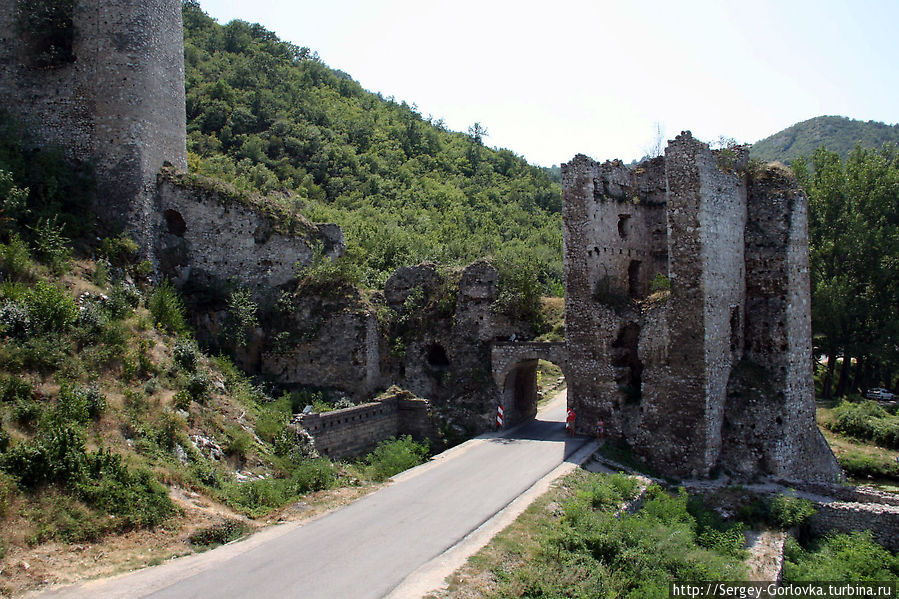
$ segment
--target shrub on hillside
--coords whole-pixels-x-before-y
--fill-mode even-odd
[[[115,284],[110,292],[107,307],[112,318],[122,318],[130,314],[139,305],[141,297],[140,291],[132,284],[126,281]]]
[[[61,386],[55,412],[61,423],[71,422],[85,424],[92,419],[98,419],[106,408],[106,398],[100,391],[99,387],[95,385],[84,387],[80,385],[64,382]]]
[[[64,291],[53,285],[40,280],[24,296],[24,302],[30,322],[37,333],[60,332],[67,332],[75,323],[78,316],[78,308],[73,298]]]
[[[187,372],[195,372],[200,358],[200,351],[195,341],[188,339],[178,339],[173,349],[173,359],[176,364]]]
[[[833,533],[815,541],[808,547],[802,547],[793,537],[788,537],[785,544],[783,578],[785,582],[812,581],[829,581],[878,582],[896,580],[899,576],[899,556],[894,555],[875,542],[870,530],[851,534]]]
[[[899,449],[899,416],[890,414],[874,401],[869,400],[858,403],[843,401],[833,409],[833,420],[827,424],[828,428],[838,433],[873,442],[886,448]]]
[[[0,269],[6,278],[13,280],[29,280],[32,275],[32,265],[27,244],[20,238],[18,234],[13,234],[7,244],[0,244]]]
[[[406,435],[398,439],[393,439],[381,442],[374,451],[364,457],[362,461],[364,474],[368,479],[379,482],[424,462],[428,454],[428,443],[416,443],[410,436]]]
[[[188,541],[192,546],[202,549],[207,549],[239,539],[247,535],[250,531],[250,527],[244,521],[233,519],[227,519],[222,522],[205,528],[200,529],[189,535]]]
[[[187,331],[185,316],[185,308],[173,285],[166,279],[156,287],[147,302],[147,307],[153,317],[156,326],[170,333],[179,334]]]
[[[35,256],[55,273],[61,273],[68,270],[71,251],[69,246],[70,240],[63,235],[63,225],[57,223],[57,218],[55,214],[52,219],[48,218],[38,220],[36,226],[32,228],[32,242]]]
[[[105,259],[112,265],[120,268],[131,264],[136,260],[139,248],[137,243],[127,235],[123,233],[117,237],[111,238],[103,238],[98,249],[98,254]]]
[[[165,489],[146,471],[131,472],[118,456],[102,449],[96,452],[87,452],[82,434],[66,425],[51,425],[29,441],[19,443],[0,455],[0,469],[16,479],[22,488],[33,490],[47,484],[56,484],[71,489],[87,505],[118,517],[117,528],[122,529],[141,526],[153,526],[173,514],[175,509]]]

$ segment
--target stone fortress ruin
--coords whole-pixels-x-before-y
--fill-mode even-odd
[[[490,427],[498,404],[504,406],[510,424],[535,415],[537,359],[550,359],[564,370],[581,432],[590,434],[598,420],[657,469],[673,476],[706,477],[721,469],[742,478],[768,474],[787,479],[835,480],[841,472],[814,422],[810,329],[806,198],[789,175],[774,166],[749,172],[745,149],[716,153],[684,133],[671,143],[663,156],[629,169],[619,162],[598,163],[580,154],[562,168],[566,293],[566,343],[557,344],[514,343],[528,331],[490,309],[497,294],[497,273],[488,263],[476,263],[457,274],[454,301],[445,302],[444,280],[432,264],[400,269],[387,283],[381,304],[409,322],[425,313],[423,323],[383,335],[375,308],[359,300],[300,298],[279,345],[262,337],[250,365],[285,385],[331,385],[360,400],[394,382],[433,402],[473,433]],[[308,264],[317,250],[338,258],[345,247],[339,227],[299,221],[288,227],[260,203],[247,202],[183,172],[187,166],[181,0],[7,0],[0,7],[0,100],[29,124],[35,146],[58,145],[73,159],[93,165],[96,179],[96,209],[107,232],[122,228],[135,237],[158,273],[180,283],[233,281],[261,293],[292,282],[295,263]],[[405,418],[365,408],[395,430]],[[360,414],[332,416],[329,426],[360,421]]]
[[[95,182],[95,211],[105,232],[128,231],[160,273],[182,283],[191,278],[204,282],[233,278],[254,289],[280,285],[293,277],[294,262],[309,263],[317,247],[322,247],[327,255],[338,256],[343,253],[343,237],[338,227],[302,222],[299,231],[286,232],[277,218],[251,206],[242,205],[235,194],[172,173],[187,170],[183,25],[181,0],[7,0],[0,4],[0,102],[23,120],[34,146],[60,147],[69,159],[92,166]]]
[[[789,171],[776,165],[749,167],[747,147],[715,151],[685,132],[669,143],[664,155],[630,168],[617,161],[600,164],[581,154],[562,167],[566,294],[567,375],[570,406],[577,410],[579,431],[588,432],[602,419],[611,436],[623,440],[660,472],[679,477],[707,477],[721,470],[742,479],[768,474],[782,479],[836,481],[840,476],[839,466],[815,423],[812,359],[806,198]]]

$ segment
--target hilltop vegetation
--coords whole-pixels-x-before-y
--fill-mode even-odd
[[[395,268],[428,260],[453,266],[489,256],[534,265],[545,292],[561,294],[562,244],[560,186],[551,174],[507,150],[493,150],[484,145],[487,129],[475,122],[467,134],[448,131],[439,120],[421,115],[415,107],[368,92],[346,74],[327,67],[314,52],[282,41],[259,25],[236,21],[220,26],[190,0],[184,6],[189,163],[192,170],[226,180],[237,186],[265,193],[277,192],[289,195],[296,208],[312,220],[341,224],[348,242],[348,258],[361,267],[365,284],[378,287]]]
[[[779,161],[789,165],[795,158],[811,156],[820,146],[837,153],[844,161],[858,144],[865,148],[879,148],[885,143],[899,144],[899,125],[892,125],[871,121],[865,122],[838,116],[819,116],[793,125],[781,131],[754,143],[751,149],[751,157],[766,161]]]

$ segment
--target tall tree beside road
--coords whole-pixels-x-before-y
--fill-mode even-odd
[[[837,153],[820,148],[808,159],[793,160],[792,167],[810,197],[809,224],[812,291],[812,314],[816,351],[828,357],[823,387],[823,397],[839,396],[858,391],[872,385],[899,386],[896,377],[899,372],[899,227],[899,153],[895,145],[887,144],[877,151],[856,146],[844,163]],[[842,356],[838,380],[834,389],[837,361]]]

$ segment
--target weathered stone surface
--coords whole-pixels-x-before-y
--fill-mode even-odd
[[[281,384],[290,387],[308,386],[337,389],[350,395],[358,401],[368,398],[378,387],[383,388],[380,367],[380,339],[376,314],[361,298],[306,295],[296,297],[286,317],[289,322],[269,323],[270,338],[261,360],[262,372]],[[273,340],[279,333],[290,336],[284,341]]]
[[[22,116],[36,136],[35,145],[58,145],[70,158],[93,163],[97,180],[96,201],[99,216],[109,227],[124,227],[133,232],[141,246],[149,252],[152,245],[150,237],[157,172],[166,160],[179,168],[186,169],[186,127],[181,2],[177,0],[85,0],[74,3],[71,60],[48,67],[34,64],[36,48],[17,24],[16,9],[29,10],[29,3],[9,0],[0,4],[0,35],[5,36],[0,47],[0,103]]]
[[[325,256],[333,258],[341,257],[345,248],[342,233],[337,225],[319,225],[310,223],[297,214],[292,217],[297,223],[290,232],[282,231],[283,225],[257,207],[224,197],[220,192],[180,183],[175,172],[165,168],[159,177],[153,229],[156,233],[154,241],[160,274],[168,277],[178,284],[184,284],[189,280],[204,285],[225,281],[236,282],[258,294],[283,285],[295,278],[296,266],[310,264],[317,251],[324,251]]]
[[[670,143],[664,155],[631,169],[618,162],[598,163],[580,154],[563,167],[563,190],[569,402],[577,410],[579,427],[587,432],[602,418],[611,434],[624,440],[660,471],[684,477],[706,477],[718,468],[745,478],[766,474],[797,480],[834,480],[840,476],[838,465],[815,425],[811,364],[806,198],[789,175],[774,168],[751,174],[735,172],[747,162],[743,148],[717,154],[685,132]],[[651,281],[659,275],[667,277],[671,289],[649,297]]]
[[[372,402],[331,412],[298,415],[297,422],[313,437],[316,451],[337,459],[355,457],[373,449],[382,441],[407,435],[418,441],[436,441],[437,437],[432,419],[430,402],[402,389],[393,387]]]

